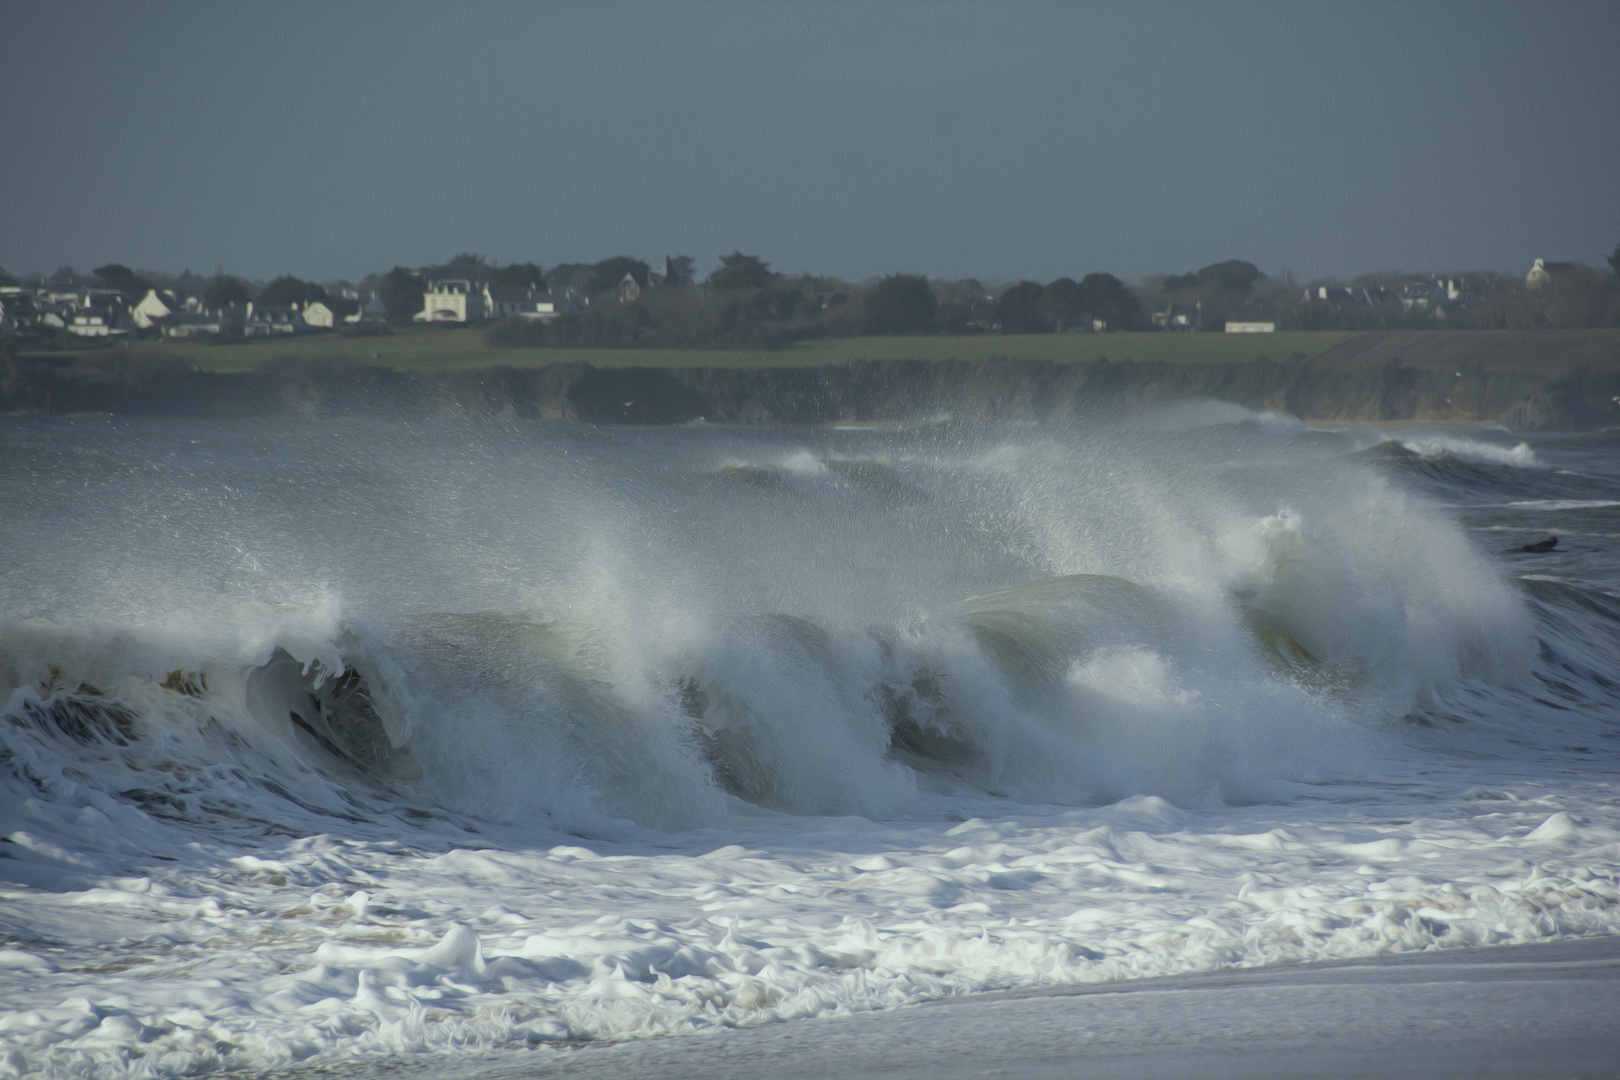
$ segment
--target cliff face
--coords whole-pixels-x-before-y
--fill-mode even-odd
[[[1394,357],[1376,364],[1257,360],[1233,364],[1093,361],[1085,364],[1009,359],[970,361],[866,361],[811,367],[598,367],[582,363],[415,374],[346,361],[284,360],[234,375],[199,372],[165,358],[57,361],[11,358],[0,379],[0,410],[82,412],[213,417],[371,413],[406,417],[443,416],[574,419],[599,424],[670,424],[698,419],[737,424],[815,424],[890,420],[945,414],[967,421],[1060,419],[1102,410],[1132,410],[1178,399],[1211,397],[1250,407],[1285,410],[1308,420],[1502,421],[1525,429],[1571,429],[1620,424],[1620,365],[1586,366],[1560,372],[1476,364],[1414,366]]]

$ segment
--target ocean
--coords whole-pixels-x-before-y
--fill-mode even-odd
[[[0,419],[0,1072],[79,1077],[406,1068],[444,1076],[552,1060],[594,1045],[863,1014],[996,991],[1020,991],[1620,934],[1620,432],[1523,436],[1503,430],[1316,431],[1287,416],[1201,403],[1070,425],[914,425],[806,430],[327,418],[215,422],[94,417]]]

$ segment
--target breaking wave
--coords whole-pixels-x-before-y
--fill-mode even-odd
[[[1620,736],[1620,574],[1595,551],[1508,555],[1498,532],[1613,514],[1606,443],[1566,470],[1475,436],[1378,444],[1220,405],[1078,429],[913,429],[758,433],[706,426],[628,431],[564,425],[172,424],[110,421],[8,429],[0,578],[0,876],[7,882],[0,954],[1,1067],[83,1077],[336,1066],[355,1055],[438,1053],[545,1047],[859,1011],[985,990],[1615,931],[1613,787],[1581,772]]]

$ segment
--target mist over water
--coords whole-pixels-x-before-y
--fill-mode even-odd
[[[345,419],[218,424],[85,418],[0,425],[0,737],[0,933],[1,1041],[27,1070],[152,1075],[387,1053],[510,1048],[825,1015],[984,989],[1616,931],[1614,742],[1620,730],[1620,442],[1613,433],[1520,440],[1505,433],[1317,433],[1289,418],[1206,403],[1093,425],[777,431]],[[1561,546],[1549,557],[1503,553],[1556,531]]]

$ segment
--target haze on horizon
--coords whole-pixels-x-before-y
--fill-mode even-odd
[[[8,105],[0,177],[0,266],[15,274],[115,261],[139,268],[334,279],[476,252],[498,262],[592,261],[613,255],[693,254],[703,275],[730,249],[760,254],[779,270],[859,278],[896,271],[993,280],[1184,271],[1229,257],[1307,278],[1401,269],[1523,271],[1536,256],[1599,265],[1620,239],[1620,4],[1284,5],[740,4],[116,4],[0,0],[0,99]]]

